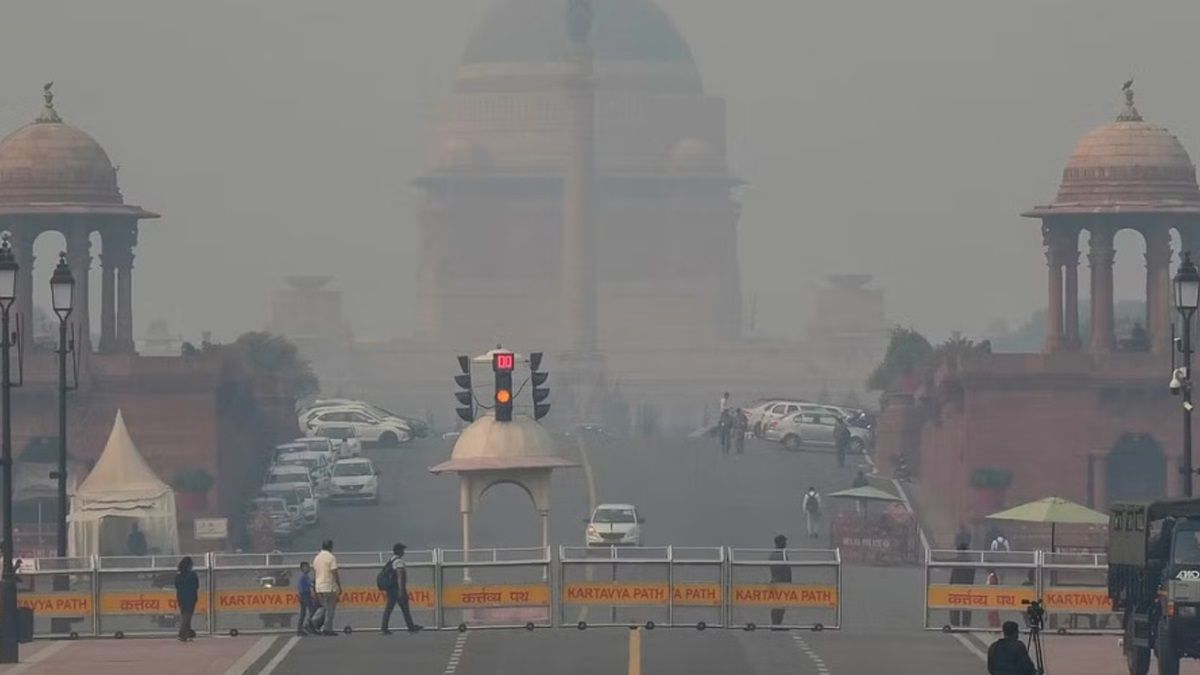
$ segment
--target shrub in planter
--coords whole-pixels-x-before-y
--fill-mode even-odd
[[[173,479],[172,484],[177,493],[177,503],[181,510],[188,511],[196,511],[203,510],[207,505],[207,494],[215,482],[212,476],[203,469],[190,469],[177,472]]]
[[[1012,472],[1004,469],[986,467],[974,470],[970,477],[970,486],[980,489],[1001,490],[1007,489],[1012,484]]]

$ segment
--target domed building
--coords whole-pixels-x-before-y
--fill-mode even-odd
[[[138,221],[159,216],[134,205],[125,204],[117,183],[117,170],[102,147],[86,133],[63,122],[52,102],[54,97],[49,84],[44,89],[44,108],[33,122],[0,139],[0,229],[11,232],[14,255],[19,265],[16,311],[24,317],[33,317],[33,288],[36,278],[33,245],[38,236],[47,231],[59,231],[66,240],[66,259],[77,280],[72,322],[90,328],[89,275],[92,260],[90,236],[99,231],[103,247],[102,266],[100,351],[133,354],[132,285],[133,248],[136,244]],[[80,330],[79,342],[84,353],[92,351],[90,330]],[[23,322],[24,344],[32,344],[32,321]],[[44,270],[47,278],[55,260]]]
[[[500,0],[470,39],[462,58],[451,98],[435,115],[427,173],[419,179],[422,252],[420,257],[418,337],[424,342],[466,351],[484,339],[556,350],[571,346],[562,326],[564,201],[564,179],[570,167],[574,139],[570,102],[571,43],[562,0]],[[726,344],[738,337],[742,318],[736,232],[740,209],[731,192],[738,182],[727,172],[725,101],[706,95],[688,45],[667,15],[650,0],[607,0],[595,3],[590,35],[595,103],[594,206],[596,341],[604,354],[662,344],[701,347]]]
[[[1112,352],[1116,347],[1113,312],[1113,270],[1115,233],[1126,228],[1138,231],[1145,239],[1147,272],[1146,325],[1154,352],[1167,352],[1170,340],[1169,275],[1171,229],[1179,231],[1184,250],[1193,250],[1200,241],[1200,190],[1197,186],[1195,165],[1177,138],[1161,126],[1145,121],[1135,106],[1132,86],[1125,86],[1125,106],[1114,122],[1096,128],[1081,139],[1069,157],[1055,201],[1022,214],[1042,220],[1049,270],[1046,351],[1078,350],[1081,346],[1078,301],[1078,240],[1084,230],[1089,236],[1091,335],[1089,349],[1094,352]]]

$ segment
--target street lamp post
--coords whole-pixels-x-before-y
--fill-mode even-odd
[[[11,423],[11,378],[10,349],[14,340],[10,327],[10,311],[15,299],[18,266],[12,251],[8,232],[0,236],[0,415],[3,419],[0,434],[0,463],[3,467],[3,540],[0,553],[3,557],[2,576],[0,580],[0,663],[17,663],[19,659],[17,604],[17,590],[14,565],[13,500],[13,473]]]
[[[1174,280],[1175,304],[1183,320],[1183,329],[1182,340],[1179,348],[1182,353],[1183,364],[1180,390],[1183,396],[1183,458],[1184,492],[1185,497],[1192,497],[1193,491],[1192,436],[1191,424],[1192,398],[1191,359],[1192,355],[1191,334],[1193,316],[1200,302],[1200,272],[1190,258],[1190,252],[1185,252],[1183,261],[1180,265]]]
[[[59,261],[52,275],[50,282],[53,309],[59,320],[58,369],[58,407],[59,441],[58,466],[56,472],[58,499],[58,510],[57,555],[61,558],[67,556],[68,547],[67,462],[67,443],[66,439],[67,425],[66,409],[67,385],[67,357],[73,346],[68,341],[68,329],[67,320],[72,311],[75,282],[64,253],[60,253]]]

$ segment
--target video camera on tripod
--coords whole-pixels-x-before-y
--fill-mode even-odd
[[[1044,656],[1041,637],[1041,632],[1044,628],[1046,612],[1044,604],[1040,598],[1033,600],[1023,600],[1021,604],[1026,605],[1025,615],[1029,631],[1029,637],[1028,648],[1033,654],[1034,661],[1039,674],[1045,674],[1044,661]]]

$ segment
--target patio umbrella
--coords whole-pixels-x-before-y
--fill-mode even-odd
[[[1105,514],[1063,498],[1055,497],[1047,497],[1042,499],[1030,502],[987,516],[988,519],[1040,523],[1047,523],[1051,525],[1051,551],[1055,551],[1056,524],[1065,524],[1106,525],[1110,518]]]
[[[828,497],[835,498],[844,498],[865,500],[872,501],[897,502],[903,501],[901,498],[879,489],[869,486],[853,488],[829,494]]]

